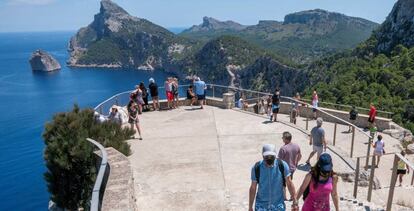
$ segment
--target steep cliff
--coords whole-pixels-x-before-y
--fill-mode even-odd
[[[102,0],[101,5],[100,12],[94,16],[94,21],[88,26],[80,29],[70,41],[69,48],[71,56],[68,62],[69,66],[85,66],[108,67],[127,67],[151,70],[157,68],[163,68],[173,63],[176,58],[181,56],[188,49],[189,43],[185,40],[177,37],[171,32],[145,19],[134,17],[130,15],[123,9],[109,0]]]

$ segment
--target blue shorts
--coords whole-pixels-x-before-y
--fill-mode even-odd
[[[197,95],[197,99],[200,100],[204,100],[205,99],[205,95]]]

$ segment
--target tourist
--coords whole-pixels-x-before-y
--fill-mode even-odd
[[[168,109],[171,109],[172,107],[173,96],[172,89],[172,82],[170,77],[168,77],[165,82],[164,85],[165,90],[167,99],[167,105]]]
[[[301,99],[300,94],[301,93],[297,92],[294,98],[295,102],[295,107],[297,111],[297,116],[300,116],[300,105]]]
[[[275,145],[269,144],[265,144],[262,149],[263,160],[256,163],[251,170],[251,183],[249,191],[249,211],[253,211],[253,203],[255,202],[255,211],[268,210],[286,210],[283,191],[284,187],[287,187],[291,195],[295,196],[295,188],[290,176],[289,166],[286,162],[279,159],[276,160],[276,152]],[[297,208],[297,201],[295,199],[292,206]]]
[[[377,113],[377,111],[373,103],[372,104],[371,102],[370,107],[368,122],[368,126],[370,129],[375,122],[375,118]]]
[[[317,119],[317,110],[319,101],[318,96],[316,90],[314,90],[312,95],[312,99],[313,115],[314,119]]]
[[[349,114],[349,119],[351,124],[352,123],[354,126],[355,124],[356,120],[358,116],[358,113],[355,106],[352,106],[352,108]],[[352,129],[353,126],[349,125],[349,128],[348,133],[350,133]]]
[[[266,101],[266,112],[270,118],[270,121],[272,121],[272,108],[271,110],[272,104],[272,97],[273,96],[269,95]]]
[[[108,120],[115,123],[119,125],[122,125],[122,119],[120,113],[119,113],[117,108],[116,106],[112,106],[111,109],[111,111],[108,117]]]
[[[188,89],[187,90],[187,99],[190,100],[190,104],[191,108],[195,103],[196,101],[196,97],[193,91],[193,85],[190,85]]]
[[[404,161],[400,159],[398,162],[397,173],[397,174],[399,178],[399,186],[402,186],[403,178],[403,177],[405,174],[409,174],[410,169],[408,165]],[[401,154],[404,158],[406,154],[404,150],[402,152],[401,150]]]
[[[160,108],[159,102],[158,89],[158,85],[156,84],[154,79],[152,78],[150,78],[149,81],[150,84],[149,85],[150,94],[153,102],[153,109],[155,110],[159,110]]]
[[[385,145],[384,141],[381,139],[383,139],[382,135],[378,135],[377,137],[377,141],[373,144],[374,150],[374,155],[377,159],[377,162],[375,167],[378,168],[380,161],[381,156],[384,154],[385,154],[385,148],[384,150]]]
[[[204,81],[201,81],[199,77],[198,76],[195,80],[194,84],[195,90],[196,96],[197,94],[197,99],[201,107],[199,108],[203,109],[203,107],[205,99],[205,89],[206,91],[207,87]]]
[[[143,110],[147,111],[148,109],[149,111],[148,104],[148,92],[143,82],[142,81],[139,85],[139,87],[142,92],[142,98],[144,103],[143,106]]]
[[[298,115],[298,108],[300,107],[296,106],[296,102],[294,102],[291,109],[290,116],[290,123],[296,124],[296,120]]]
[[[179,90],[178,79],[176,78],[172,78],[171,87],[173,89],[171,89],[173,96],[173,108],[178,108],[179,106],[179,93],[178,88]]]
[[[243,109],[244,105],[244,101],[243,97],[240,97],[237,103],[237,107],[241,109]]]
[[[317,126],[312,129],[311,132],[309,144],[314,146],[313,147],[312,151],[309,156],[309,157],[306,162],[307,165],[310,165],[310,159],[315,155],[313,154],[317,153],[317,160],[318,160],[320,155],[325,151],[326,151],[326,145],[327,145],[325,137],[325,132],[323,128],[322,127],[323,119],[319,117],[316,121],[317,125]]]
[[[300,148],[298,144],[294,143],[292,143],[292,137],[291,133],[286,131],[287,132],[283,132],[282,139],[284,143],[284,144],[280,149],[278,154],[278,158],[286,162],[289,166],[290,178],[293,179],[293,175],[298,165],[298,164],[302,157]],[[295,196],[291,194],[291,200],[293,200]],[[284,189],[284,194],[286,198],[286,189]]]
[[[139,140],[142,140],[141,132],[140,128],[139,121],[137,113],[138,113],[137,106],[138,106],[135,102],[131,101],[128,104],[128,117],[129,115],[128,123],[130,123],[131,129],[133,129],[135,132],[134,126],[137,130],[139,135]],[[134,136],[135,138],[135,135]]]
[[[137,85],[135,86],[136,90],[135,89],[136,97],[136,102],[138,106],[139,110],[138,111],[139,114],[142,114],[143,105],[144,105],[143,95],[143,91],[141,90],[139,85]]]
[[[275,91],[274,95],[272,97],[272,113],[273,121],[276,122],[277,122],[277,114],[279,113],[280,103],[280,90],[278,87]]]
[[[304,179],[296,197],[297,202],[303,195],[304,203],[302,207],[302,211],[330,211],[330,204],[329,195],[332,197],[333,203],[337,211],[339,210],[339,203],[337,189],[338,177],[333,170],[332,158],[328,153],[324,153],[319,157],[318,161],[314,167],[312,167],[311,172],[306,175],[305,179]]]
[[[259,108],[259,114],[263,115],[263,114],[267,113],[265,111],[265,103],[263,97],[260,101]]]

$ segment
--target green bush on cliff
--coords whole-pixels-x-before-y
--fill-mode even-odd
[[[125,155],[130,155],[130,150],[129,145],[124,141],[130,138],[134,133],[130,128],[122,128],[117,124],[109,122],[99,123],[94,120],[94,111],[91,109],[80,109],[76,104],[71,112],[59,113],[54,116],[52,121],[46,124],[43,136],[46,146],[44,153],[47,169],[45,176],[51,196],[51,200],[55,202],[59,207],[74,210],[80,207],[88,208],[88,204],[97,173],[96,168],[96,157],[94,154],[95,147],[85,139],[89,137],[99,142],[106,147],[113,147]]]
[[[310,77],[313,84],[306,92],[310,95],[313,89],[317,89],[321,100],[325,102],[330,102],[360,106],[368,108],[370,102],[374,102],[380,110],[390,111],[395,113],[393,120],[398,123],[402,123],[407,129],[414,130],[414,47],[409,49],[401,45],[396,46],[393,51],[388,54],[373,54],[371,49],[375,46],[375,39],[369,39],[367,42],[363,43],[351,54],[327,58],[314,64],[310,69],[311,74]]]

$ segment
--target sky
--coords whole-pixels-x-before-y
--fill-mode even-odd
[[[382,23],[390,12],[396,0],[205,0],[201,1],[193,0],[113,0],[130,13],[131,15],[147,19],[157,24],[167,28],[176,27],[191,27],[189,26],[200,24],[203,16],[207,16],[216,18],[220,20],[232,20],[247,25],[257,24],[259,20],[276,20],[283,21],[284,16],[289,13],[318,8],[341,13],[351,16],[361,17],[378,23]],[[99,12],[99,0],[0,0],[0,32],[15,32],[22,31],[26,32],[37,31],[75,31],[81,27],[86,26],[93,20],[93,15]]]

